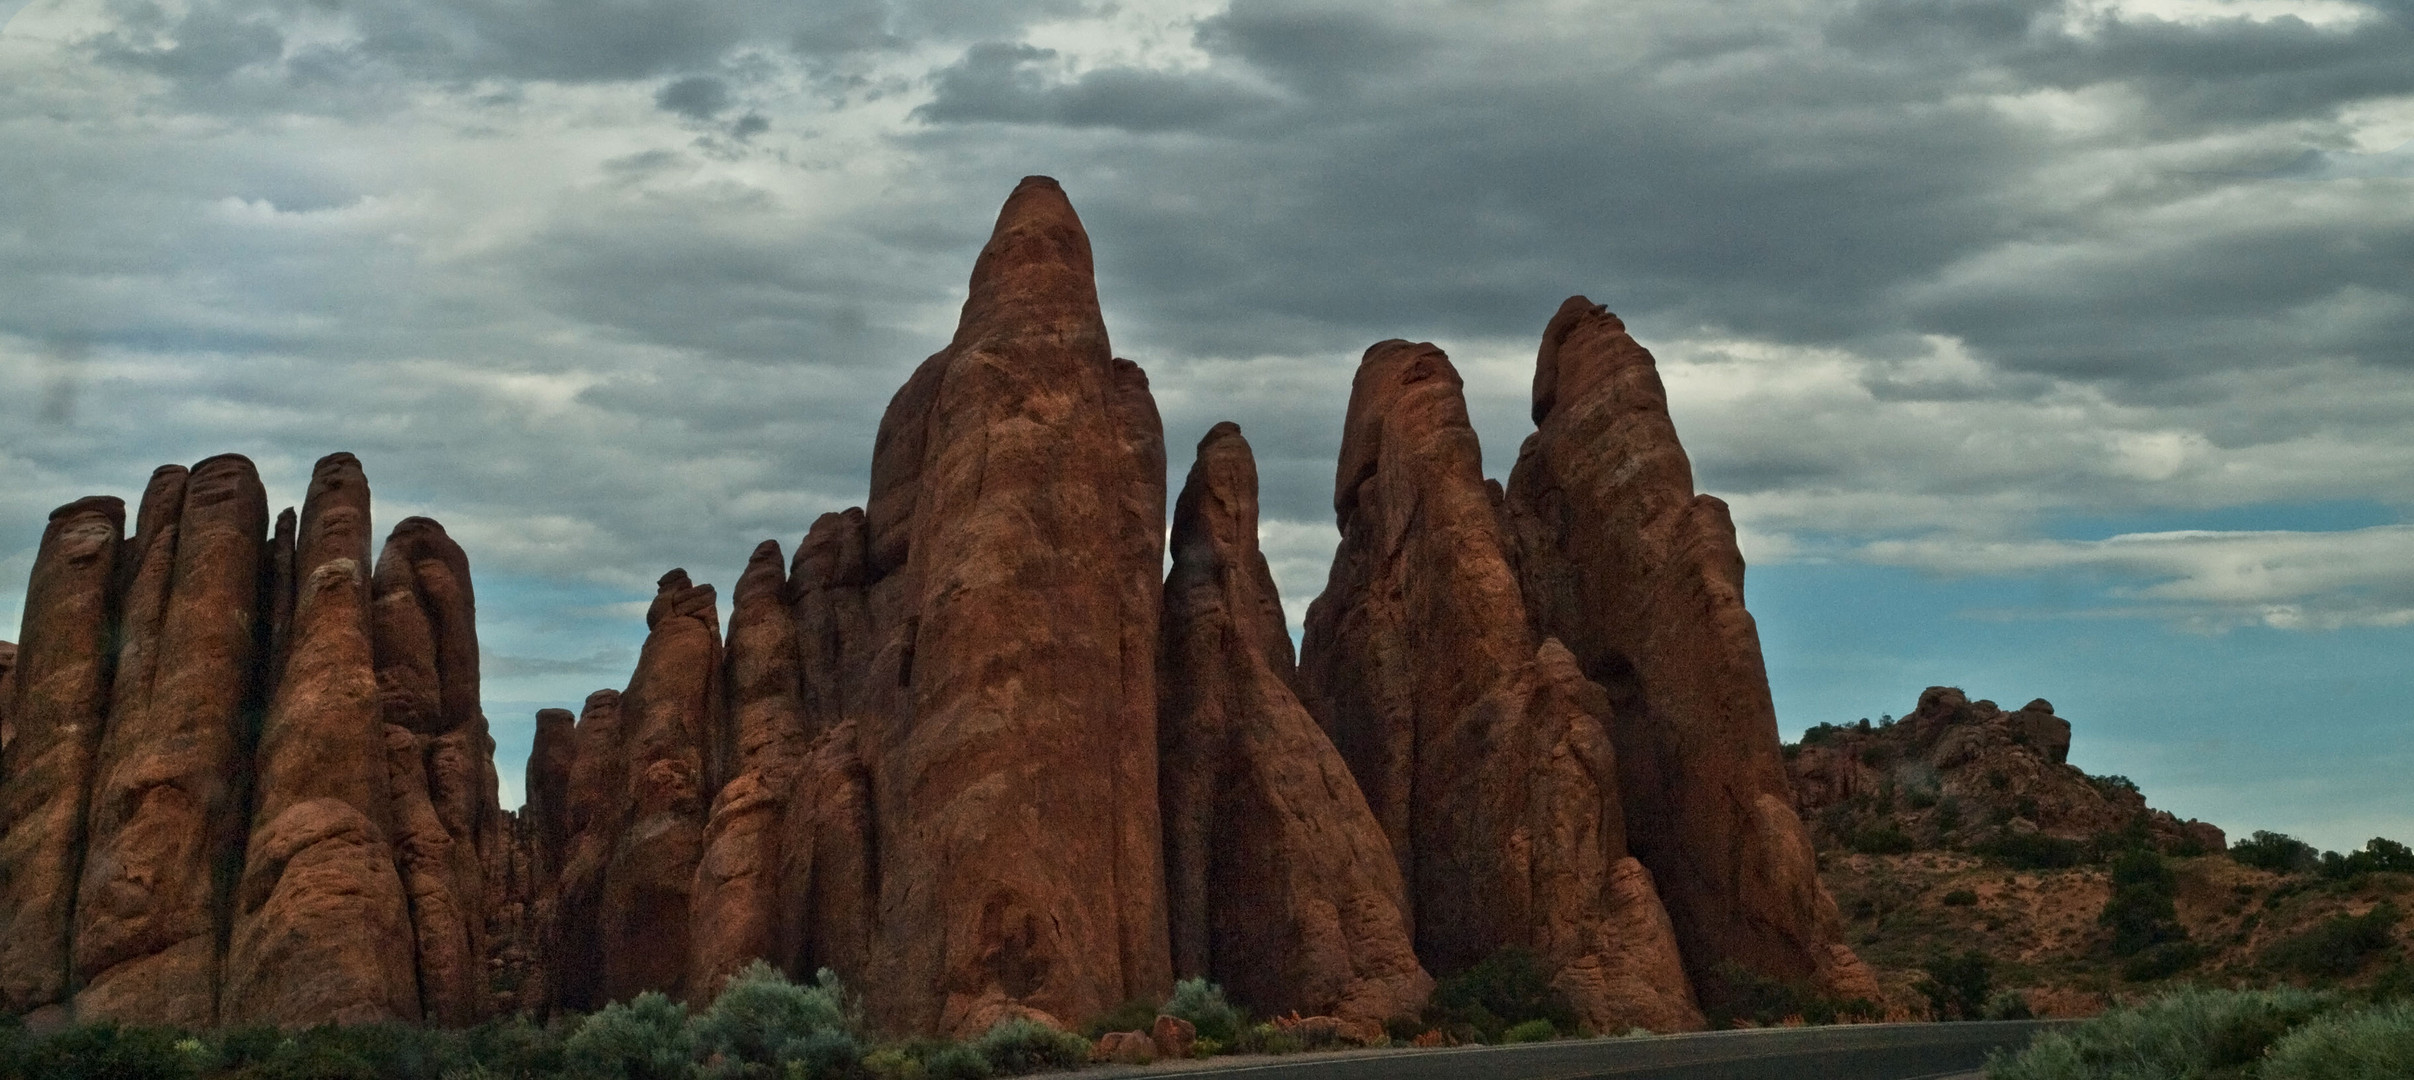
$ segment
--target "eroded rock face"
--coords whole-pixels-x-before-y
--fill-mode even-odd
[[[1506,512],[1518,542],[1521,585],[1536,631],[1564,642],[1583,674],[1609,691],[1629,846],[1656,879],[1690,969],[1700,978],[1731,961],[1763,977],[1810,984],[1833,996],[1876,998],[1876,981],[1841,942],[1841,919],[1818,879],[1812,843],[1791,805],[1756,628],[1742,601],[1743,564],[1724,503],[1693,491],[1689,460],[1678,442],[1653,360],[1612,314],[1576,296],[1552,318],[1541,348],[1532,397],[1537,430],[1523,445],[1507,490]]]
[[[0,931],[0,1007],[18,1013],[64,1001],[69,987],[70,904],[84,855],[85,802],[91,788],[96,750],[106,715],[111,663],[109,639],[115,614],[112,585],[121,551],[125,512],[121,499],[85,498],[54,510],[41,537],[25,599],[21,650],[11,647],[11,662],[22,659],[22,668],[0,679],[0,710],[13,726],[0,785]]]
[[[862,740],[875,796],[880,858],[880,957],[871,996],[889,1024],[910,1029],[975,1032],[1003,1016],[1029,1010],[1068,1024],[1171,987],[1157,809],[1154,664],[1164,501],[1162,433],[1140,369],[1112,357],[1095,295],[1088,238],[1056,182],[1034,176],[1016,188],[979,258],[954,342],[924,363],[892,402],[880,426],[867,519],[869,602],[877,651],[869,682],[896,687],[868,709]]]
[[[376,678],[394,845],[410,910],[424,1010],[432,1021],[467,1024],[489,1013],[490,914],[504,891],[505,850],[490,736],[479,702],[479,665],[474,593],[466,555],[437,522],[421,516],[399,521],[380,552],[373,579]]]
[[[228,897],[215,871],[239,847],[247,824],[249,713],[261,707],[259,634],[268,524],[266,496],[251,461],[236,454],[201,461],[186,475],[157,475],[139,519],[156,537],[143,543],[124,607],[118,670],[87,818],[88,844],[76,906],[73,952],[78,1017],[200,1027],[217,1021],[218,939]]]
[[[1257,477],[1251,449],[1236,424],[1218,423],[1203,440],[1175,511],[1159,656],[1161,778],[1173,961],[1176,976],[1207,975],[1261,1015],[1323,1014],[1362,1024],[1417,1014],[1433,986],[1414,954],[1404,911],[1408,900],[1388,843],[1341,757],[1296,697],[1292,647],[1275,586],[1258,544]]]
[[[12,642],[0,641],[0,752],[4,752],[7,745],[13,741],[15,732],[13,719],[9,710],[16,690],[13,674],[17,653],[17,645]]]
[[[391,845],[392,804],[369,618],[370,492],[359,463],[351,454],[334,454],[318,461],[293,544],[289,624],[275,688],[255,753],[256,784],[251,833],[235,894],[220,1013],[228,1024],[417,1021],[421,1012],[410,920]]]
[[[1300,675],[1302,695],[1353,771],[1390,838],[1409,888],[1417,953],[1433,971],[1458,971],[1509,945],[1534,949],[1589,1023],[1601,1030],[1696,1028],[1701,1023],[1665,920],[1649,889],[1613,890],[1614,882],[1650,880],[1627,856],[1606,694],[1579,673],[1563,647],[1531,631],[1492,489],[1483,478],[1458,374],[1439,348],[1391,340],[1368,349],[1354,382],[1334,496],[1343,536],[1328,585],[1309,610]]]

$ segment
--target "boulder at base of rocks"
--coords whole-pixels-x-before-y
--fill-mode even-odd
[[[1157,1056],[1166,1059],[1183,1059],[1191,1056],[1197,1039],[1196,1026],[1187,1020],[1169,1015],[1158,1015],[1149,1034]]]
[[[1092,1062],[1137,1065],[1152,1064],[1158,1057],[1155,1043],[1150,1033],[1135,1031],[1107,1032],[1094,1044],[1091,1054]]]

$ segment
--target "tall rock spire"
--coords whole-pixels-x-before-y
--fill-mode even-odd
[[[370,625],[370,491],[356,457],[339,452],[318,461],[293,541],[290,599],[271,595],[272,610],[291,609],[285,654],[270,663],[280,673],[259,738],[250,838],[235,893],[220,1012],[228,1024],[411,1021],[421,1014],[406,902],[389,841],[392,813]]]
[[[85,808],[106,713],[113,656],[109,648],[115,615],[112,583],[123,548],[124,504],[114,496],[81,499],[53,510],[41,538],[25,600],[16,671],[0,679],[0,710],[13,728],[0,783],[0,907],[0,1008],[14,1014],[62,1002],[68,993],[72,905],[84,854]]]
[[[1565,301],[1544,332],[1533,389],[1535,432],[1522,447],[1507,490],[1508,514],[1520,542],[1522,587],[1537,630],[1563,641],[1586,675],[1609,690],[1630,845],[1656,876],[1690,967],[1713,997],[1717,970],[1731,962],[1761,977],[1810,983],[1831,996],[1878,998],[1876,981],[1841,941],[1841,918],[1818,878],[1811,839],[1792,809],[1756,626],[1743,604],[1743,563],[1725,503],[1694,492],[1689,461],[1677,438],[1654,361],[1615,316],[1581,296]]]
[[[1579,674],[1564,647],[1530,630],[1491,486],[1484,480],[1458,374],[1441,349],[1391,340],[1368,349],[1352,386],[1334,500],[1343,535],[1326,590],[1308,609],[1301,674],[1303,696],[1349,762],[1392,840],[1410,890],[1418,954],[1435,971],[1454,974],[1512,945],[1533,950],[1588,1023],[1600,1030],[1693,1028],[1701,1023],[1650,875],[1627,855],[1604,692]]]
[[[139,520],[156,535],[143,543],[127,600],[110,720],[102,738],[87,822],[88,847],[76,904],[74,950],[77,1016],[198,1027],[216,1023],[221,945],[233,883],[224,868],[237,866],[246,828],[253,718],[260,707],[261,597],[268,550],[267,499],[251,460],[223,454],[153,479],[162,504],[155,514],[148,494]]]
[[[1056,181],[1032,176],[1015,188],[977,262],[954,342],[925,362],[891,403],[878,435],[868,511],[870,604],[878,652],[870,682],[888,686],[864,736],[880,834],[880,946],[873,998],[897,1027],[972,1032],[1005,1015],[1034,1011],[1070,1024],[1171,986],[1157,808],[1154,663],[1165,494],[1161,428],[1141,370],[1112,356],[1095,294],[1088,236]]]
[[[1174,964],[1178,976],[1208,975],[1260,1014],[1325,1013],[1375,1032],[1392,1017],[1416,1015],[1432,988],[1409,938],[1406,894],[1387,840],[1340,756],[1295,695],[1293,650],[1273,579],[1258,545],[1257,475],[1253,455],[1238,426],[1226,421],[1205,435],[1175,511],[1159,659],[1161,781]]]

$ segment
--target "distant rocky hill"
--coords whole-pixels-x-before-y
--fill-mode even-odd
[[[1237,426],[1207,431],[1167,532],[1166,442],[1144,372],[1110,350],[1083,226],[1055,181],[1034,176],[1015,188],[975,266],[956,336],[905,381],[879,424],[866,503],[815,520],[792,554],[765,540],[734,582],[725,633],[719,593],[677,568],[661,576],[629,683],[541,714],[521,813],[501,810],[482,705],[470,556],[430,518],[405,518],[373,558],[368,474],[349,453],[320,459],[300,507],[275,518],[256,468],[236,454],[158,470],[136,508],[102,495],[61,506],[41,533],[0,727],[0,1007],[36,1018],[183,1024],[473,1020],[505,1013],[588,1009],[649,990],[700,1003],[758,956],[799,978],[835,968],[886,1030],[965,1035],[1016,1015],[1071,1026],[1205,975],[1263,1014],[1320,1013],[1361,1034],[1419,1008],[1435,980],[1500,956],[1531,958],[1594,1030],[1686,1029],[1766,986],[1826,1002],[1875,997],[1793,803],[1727,507],[1696,491],[1651,355],[1601,306],[1571,297],[1548,323],[1538,352],[1530,435],[1506,486],[1485,479],[1458,372],[1435,345],[1387,340],[1367,350],[1351,387],[1333,499],[1342,541],[1296,660],[1257,536],[1255,461]]]
[[[1821,848],[1888,854],[1938,849],[2002,852],[2022,861],[2071,864],[2083,845],[2133,835],[2170,854],[2200,854],[2223,851],[2226,837],[2218,827],[2151,808],[2135,785],[2119,777],[2093,777],[2067,762],[2072,727],[2041,698],[2009,712],[1986,700],[1971,701],[1956,687],[1930,687],[1910,713],[1891,723],[1814,726],[1785,751],[1795,804]]]

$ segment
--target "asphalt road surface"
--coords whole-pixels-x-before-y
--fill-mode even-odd
[[[1386,1052],[1276,1059],[1195,1070],[1200,1080],[1640,1080],[1955,1080],[1975,1076],[1992,1049],[2022,1047],[2038,1033],[2069,1022],[2011,1021],[1863,1025],[1749,1030],[1631,1039],[1573,1040],[1528,1045]],[[1117,1070],[1118,1075],[1166,1075],[1170,1070]]]

